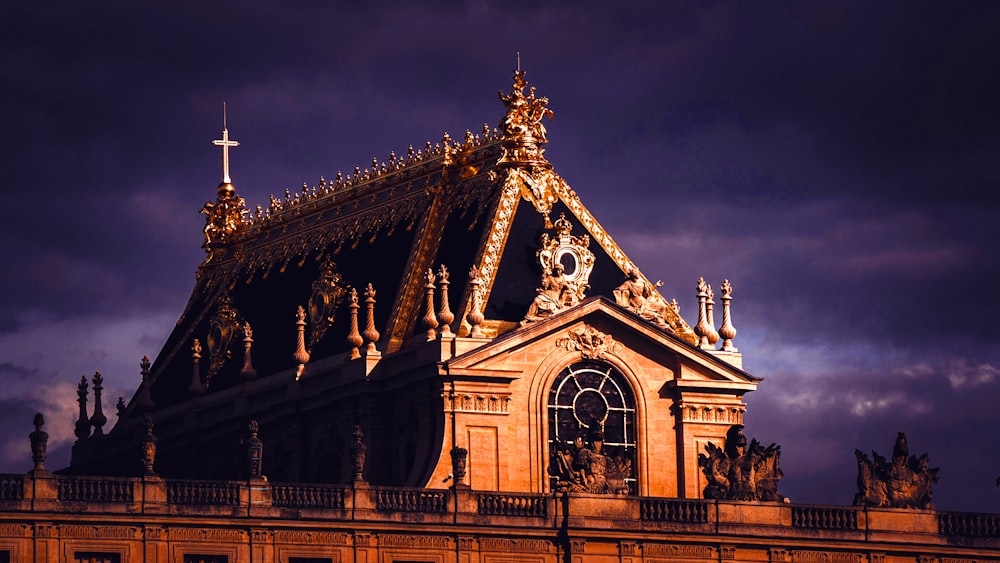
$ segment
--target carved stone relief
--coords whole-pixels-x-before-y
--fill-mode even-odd
[[[555,340],[555,345],[571,351],[579,351],[584,359],[603,359],[607,353],[615,353],[620,345],[609,335],[595,329],[587,324],[567,331],[566,336]]]

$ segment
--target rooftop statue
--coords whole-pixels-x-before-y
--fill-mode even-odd
[[[751,441],[748,448],[746,437],[742,434],[743,424],[732,425],[727,433],[724,450],[712,443],[706,445],[707,454],[699,454],[697,461],[708,481],[704,491],[704,497],[710,499],[749,501],[766,501],[779,502],[785,499],[776,489],[783,474],[779,468],[780,446],[773,444],[763,448],[755,438]]]
[[[931,509],[932,486],[939,480],[938,474],[939,468],[928,468],[929,457],[926,453],[919,457],[909,455],[907,440],[904,432],[899,432],[895,443],[891,463],[873,450],[873,460],[860,450],[855,451],[858,464],[858,477],[857,482],[859,491],[854,497],[854,505],[878,507]]]
[[[667,305],[655,289],[663,285],[661,281],[657,281],[655,285],[650,284],[642,279],[637,270],[633,269],[628,272],[626,281],[613,291],[617,304],[631,311],[646,320],[662,328],[669,328],[665,315]]]
[[[504,156],[502,160],[521,161],[542,161],[544,150],[540,147],[547,142],[547,133],[542,121],[543,117],[553,118],[553,111],[547,107],[550,100],[545,97],[535,97],[535,87],[529,87],[527,97],[523,92],[527,84],[525,77],[525,71],[517,70],[514,76],[512,91],[506,95],[501,91],[497,93],[507,110],[505,115],[499,124],[499,130],[504,140]]]

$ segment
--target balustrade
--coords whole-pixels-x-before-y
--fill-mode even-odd
[[[271,488],[272,492],[272,506],[295,508],[316,508],[343,509],[345,505],[344,499],[345,491],[344,487],[314,485],[310,486],[287,484],[273,484]]]
[[[711,501],[690,500],[653,499],[652,498],[640,499],[640,518],[645,521],[654,521],[688,523],[708,523],[708,506]]]
[[[858,509],[847,508],[801,505],[792,507],[792,527],[839,530],[853,530],[858,529]]]
[[[23,498],[23,488],[24,476],[17,474],[0,474],[0,500],[19,500]]]
[[[442,513],[447,511],[447,492],[421,489],[386,488],[375,488],[376,510],[383,511]]]
[[[134,489],[133,480],[126,478],[96,477],[81,477],[59,476],[58,481],[58,500],[76,502],[88,501],[93,502],[134,502]]]
[[[1000,515],[992,514],[962,513],[938,513],[938,527],[941,535],[952,536],[980,537],[993,538],[1000,537]]]
[[[202,505],[235,506],[240,505],[239,483],[219,481],[188,481],[174,480],[166,482],[167,502],[173,504]]]
[[[547,517],[547,508],[546,497],[542,495],[533,495],[493,493],[477,493],[476,496],[479,515],[543,517]]]

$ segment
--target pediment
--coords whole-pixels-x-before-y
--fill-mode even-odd
[[[711,392],[724,389],[744,392],[754,390],[760,379],[671,333],[652,324],[603,297],[592,297],[569,309],[538,322],[532,323],[507,333],[480,347],[445,362],[444,369],[451,375],[470,374],[482,375],[495,371],[509,377],[511,365],[519,359],[547,356],[555,350],[575,352],[585,359],[603,359],[611,355],[624,364],[639,361],[658,365],[671,374],[669,386]]]

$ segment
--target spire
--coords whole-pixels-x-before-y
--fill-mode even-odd
[[[230,140],[227,125],[226,104],[224,101],[223,124],[222,139],[211,141],[214,145],[222,147],[223,161],[223,178],[220,186],[232,184],[229,172],[229,148],[239,146],[238,142],[234,140]]]

